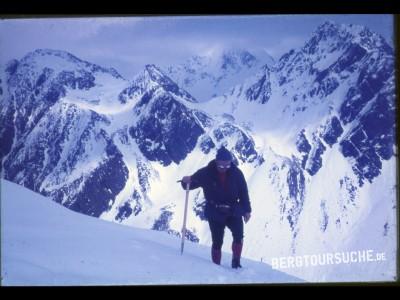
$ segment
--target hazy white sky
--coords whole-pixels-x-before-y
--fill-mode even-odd
[[[250,51],[264,49],[276,59],[291,49],[302,46],[311,36],[314,30],[321,24],[329,20],[339,23],[363,25],[385,37],[389,43],[393,44],[393,15],[272,15],[246,16],[168,16],[134,17],[60,18],[6,19],[0,20],[0,65],[13,58],[20,59],[29,52],[39,48],[65,50],[84,60],[107,67],[113,67],[126,78],[130,79],[148,63],[153,63],[162,67],[182,62],[193,54],[201,55],[211,51],[229,47],[241,47]]]

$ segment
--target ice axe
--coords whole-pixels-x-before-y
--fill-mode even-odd
[[[187,210],[189,193],[190,183],[189,181],[186,185],[186,194],[185,201],[184,216],[182,230],[181,235],[182,233],[181,246],[181,256],[183,253],[185,236],[186,234],[186,228]],[[182,182],[182,180],[180,180],[176,182]]]

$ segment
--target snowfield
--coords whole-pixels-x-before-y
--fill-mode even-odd
[[[214,265],[210,259],[210,248],[186,241],[183,256],[180,255],[180,239],[163,232],[133,228],[109,222],[74,212],[49,199],[8,181],[1,180],[1,266],[2,286],[26,286],[113,285],[225,284],[258,283],[288,283],[302,282],[302,280],[273,269],[270,265],[246,259],[242,260],[243,269],[235,270],[230,268],[231,253],[223,253],[222,266]]]

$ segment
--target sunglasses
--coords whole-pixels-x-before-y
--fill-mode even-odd
[[[229,164],[230,165],[225,165],[217,164],[217,167],[223,169],[228,169],[232,166]]]

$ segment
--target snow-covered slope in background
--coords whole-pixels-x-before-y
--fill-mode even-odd
[[[189,242],[185,244],[184,254],[180,256],[180,240],[162,232],[132,228],[115,224],[73,212],[40,195],[8,181],[1,179],[1,284],[7,286],[16,286],[89,285],[123,285],[182,284],[272,283],[287,282],[303,282],[298,279],[276,270],[265,264],[249,260],[243,260],[244,269],[234,270],[230,268],[230,254],[224,253],[221,267],[214,265],[209,258],[210,248]]]

